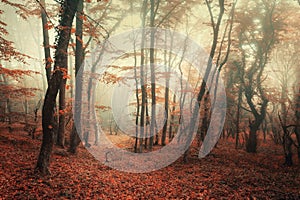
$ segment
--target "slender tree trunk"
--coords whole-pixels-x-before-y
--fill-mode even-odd
[[[150,37],[150,61],[151,81],[151,114],[150,133],[150,137],[149,146],[150,150],[152,150],[154,137],[155,133],[156,113],[156,95],[155,88],[156,90],[155,75],[155,69],[154,50],[155,37],[155,33],[152,29]],[[150,0],[151,5],[150,8],[150,27],[153,28],[154,28],[155,13],[155,0]]]
[[[169,129],[169,143],[170,143],[174,136],[173,133],[173,129],[174,125],[175,117],[174,113],[176,108],[175,103],[176,105],[176,96],[174,93],[173,98],[173,105],[172,109],[170,122]]]
[[[12,125],[12,112],[11,105],[9,97],[6,99],[7,117],[8,115],[8,127],[10,134],[13,130]]]
[[[54,140],[54,134],[53,130],[54,120],[54,108],[57,94],[63,78],[63,73],[60,69],[67,70],[67,56],[68,46],[70,38],[72,24],[76,11],[78,0],[66,0],[62,6],[62,10],[63,8],[60,24],[60,26],[65,28],[60,30],[59,35],[55,56],[55,71],[50,80],[46,94],[42,111],[42,118],[43,138],[41,147],[36,166],[36,170],[44,174],[50,174],[49,166],[50,164],[50,158],[53,146]]]
[[[146,84],[145,103],[145,122],[144,139],[144,148],[147,149],[149,143],[149,147],[150,145],[151,140],[147,138],[151,137],[150,129],[149,125],[151,126],[149,111],[148,95],[147,92],[148,74],[148,69],[147,62],[148,64],[147,56],[145,56],[145,62],[144,60],[145,65],[144,70],[145,74],[144,75],[144,83]],[[147,50],[145,50],[145,55],[147,55]],[[153,137],[152,138],[153,140]]]
[[[28,119],[27,115],[28,117],[28,100],[26,96],[23,98],[25,98],[24,101],[24,117],[25,123],[24,130],[28,132],[30,136],[31,133],[30,132],[30,127]],[[25,86],[26,88],[26,85]]]
[[[292,160],[293,155],[292,148],[293,143],[293,139],[291,137],[290,133],[288,129],[289,126],[286,125],[286,120],[283,120],[281,116],[279,115],[278,115],[281,126],[283,130],[283,132],[282,143],[285,156],[285,160],[284,165],[291,166],[293,165],[293,158]]]
[[[137,153],[138,142],[139,128],[138,129],[139,123],[140,107],[140,101],[139,96],[138,85],[137,68],[137,58],[136,51],[134,48],[134,74],[136,86],[136,96],[137,106],[136,113],[135,126],[136,124],[135,133],[136,131],[135,139],[134,152]]]
[[[12,132],[13,128],[12,130],[12,113],[11,113],[12,111],[10,99],[8,96],[6,100],[5,112],[4,112],[8,119],[8,128],[9,132]],[[4,84],[7,85],[9,84],[7,78],[6,79],[5,75],[2,76]]]
[[[147,94],[146,92],[145,105],[145,126],[146,124],[145,129],[145,133],[144,131],[145,135],[144,146],[146,150],[148,147],[148,142],[149,126],[150,122],[149,118],[150,120],[149,113],[149,106],[148,101]],[[145,75],[145,82],[147,82],[147,72]]]
[[[170,76],[170,63],[168,65],[167,60],[167,48],[165,44],[164,58],[164,62],[166,75],[165,80],[165,100],[164,104],[165,108],[164,107],[165,113],[165,119],[162,133],[161,144],[162,146],[166,145],[166,141],[167,129],[169,117],[169,92]],[[165,40],[167,41],[167,33],[165,36]],[[168,60],[170,61],[170,59]]]
[[[140,78],[141,89],[142,93],[141,112],[140,123],[140,127],[139,146],[139,151],[142,152],[143,141],[144,133],[146,128],[145,123],[145,114],[146,102],[147,94],[146,95],[145,79],[144,69],[145,55],[144,42],[145,34],[143,30],[142,32],[141,51]],[[147,4],[148,0],[144,0],[143,3],[143,7],[142,26],[144,29],[145,25],[147,10]]]
[[[70,146],[69,151],[72,153],[76,153],[77,149],[77,147],[80,143],[79,133],[80,134],[82,134],[81,116],[81,112],[82,108],[81,109],[82,93],[82,73],[78,75],[80,68],[83,61],[83,52],[82,35],[83,17],[82,19],[83,7],[83,0],[78,0],[78,4],[76,18],[76,41],[75,62],[75,74],[76,78],[75,85],[75,110],[74,114],[78,120],[78,123],[76,127],[74,122],[73,127],[70,136]]]
[[[141,112],[140,125],[141,129],[140,127],[139,145],[140,145],[139,151],[142,152],[143,140],[144,135],[147,127],[145,125],[146,123],[144,122],[148,120],[146,119],[145,121],[145,117],[146,105],[146,99],[147,97],[145,84],[144,79],[144,52],[145,52],[142,46],[141,53],[141,60],[140,73],[141,79],[140,77],[141,83],[142,99],[141,108]]]
[[[169,81],[168,77],[166,81],[165,96],[165,120],[163,128],[161,143],[163,146],[166,145],[166,141],[167,129],[169,114]]]
[[[91,115],[90,115],[93,125],[94,125],[93,128],[94,133],[95,137],[94,145],[96,145],[96,147],[99,143],[99,127],[97,121],[97,116],[96,109],[92,109],[91,111]],[[91,84],[91,90],[94,91],[95,91],[95,87],[96,87],[93,83],[93,79],[91,78],[89,82],[89,88]],[[95,104],[95,98],[93,98],[92,97],[90,106],[94,106]],[[94,49],[94,43],[95,42],[91,41],[91,49]],[[93,67],[92,69],[92,73],[95,73],[96,67]],[[89,95],[91,94],[89,93],[88,93]]]
[[[70,77],[70,98],[73,99],[74,93],[74,82],[75,76],[74,78],[73,64],[73,60],[71,59],[69,59],[69,63],[70,75],[71,79]]]
[[[43,29],[43,42],[44,50],[45,62],[45,66],[47,82],[49,83],[51,76],[51,67],[52,61],[50,52],[49,35],[47,27],[47,16],[45,11],[46,9],[45,0],[41,0],[40,3],[42,7],[41,10],[41,16]]]
[[[204,75],[204,79],[201,83],[200,90],[197,96],[197,102],[199,102],[195,106],[193,110],[193,113],[189,129],[189,139],[191,139],[187,141],[187,145],[189,145],[191,141],[192,135],[195,127],[196,121],[198,118],[200,106],[200,103],[205,93],[206,89],[206,83],[204,80],[208,80],[209,75],[211,72],[213,61],[214,56],[215,54],[218,41],[219,31],[220,26],[223,16],[225,10],[224,5],[224,0],[219,0],[219,4],[220,8],[218,16],[217,23],[214,22],[213,16],[211,16],[211,20],[214,25],[213,30],[213,40],[208,61],[206,70]],[[187,158],[189,151],[189,147],[184,154],[184,162],[187,162]],[[211,9],[210,3],[206,0],[206,4],[208,8],[208,9],[211,13]]]
[[[236,120],[236,141],[235,148],[237,149],[239,145],[239,130],[240,132],[239,128],[240,129],[239,125],[240,121],[240,111],[242,100],[242,87],[239,87],[238,96],[238,103],[237,107]]]
[[[263,136],[263,142],[266,143],[267,129],[267,122],[265,118],[262,124]]]
[[[29,125],[28,122],[29,124],[28,120],[28,116],[27,118],[28,112],[28,100],[26,96],[24,98],[24,113],[25,127]],[[26,85],[25,86],[26,88]]]
[[[181,137],[184,132],[184,125],[183,127],[184,121],[183,109],[186,99],[186,97],[187,93],[182,91],[187,90],[188,83],[185,84],[185,89],[184,86],[183,75],[182,64],[184,57],[182,54],[179,64],[178,62],[178,67],[180,71],[180,89],[181,91],[179,101],[179,110],[180,108],[178,123],[180,129],[178,139],[178,143],[181,139]],[[189,69],[189,73],[188,78],[190,75],[190,71]],[[185,47],[184,48],[185,50]]]
[[[271,126],[273,141],[274,139],[275,144],[279,144],[281,139],[280,136],[277,126],[278,125],[273,124],[276,122],[274,122],[272,114],[270,114],[269,117],[270,122]]]
[[[49,85],[49,83],[51,76],[51,71],[52,61],[53,63],[51,56],[50,49],[49,34],[47,26],[48,24],[46,11],[46,7],[45,0],[40,0],[41,10],[42,27],[43,33],[43,43],[44,51],[45,67],[47,84]],[[55,138],[58,131],[57,129],[58,115],[55,115],[54,117],[54,121],[53,130],[55,135],[54,136]],[[57,110],[57,106],[55,101],[54,109],[53,107],[55,113]]]
[[[96,145],[97,146],[99,142],[99,127],[97,122],[96,109],[92,109],[91,114],[90,116],[92,121],[94,125],[93,130],[95,134],[95,138],[94,145]],[[92,100],[91,105],[94,106],[95,104],[95,98],[92,98]],[[93,87],[95,87],[94,85]]]

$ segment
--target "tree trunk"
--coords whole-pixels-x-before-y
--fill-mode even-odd
[[[192,135],[196,124],[196,120],[198,120],[200,105],[200,103],[205,93],[206,89],[206,82],[203,80],[208,80],[209,75],[211,72],[212,67],[213,63],[213,59],[215,55],[217,44],[218,42],[219,30],[223,16],[225,10],[224,5],[224,0],[220,0],[219,3],[220,9],[218,15],[217,23],[214,22],[213,16],[211,16],[211,21],[214,26],[213,29],[213,40],[208,61],[206,70],[201,84],[200,89],[197,95],[197,105],[194,106],[193,111],[193,112],[189,129],[189,140],[187,141],[187,145],[189,145],[191,141]],[[189,153],[189,148],[185,151],[184,156],[184,162],[187,162],[187,157]],[[211,13],[211,9],[210,3],[206,0],[206,4],[208,8],[208,9]]]
[[[75,154],[77,152],[77,148],[80,143],[81,139],[80,141],[80,138],[78,134],[80,133],[77,133],[77,129],[75,125],[73,125],[72,128],[70,136],[70,143],[69,152],[73,154]]]
[[[11,113],[12,111],[10,99],[8,96],[6,100],[5,112],[4,112],[8,119],[8,126],[9,132],[12,132],[13,131],[12,124],[12,113]],[[5,76],[5,75],[2,76],[4,84],[7,85],[9,84]]]
[[[262,124],[263,136],[263,142],[266,143],[266,138],[268,129],[267,131],[267,123],[266,119],[265,119]]]
[[[99,127],[97,122],[97,118],[96,109],[92,109],[90,116],[93,124],[94,125],[93,129],[94,128],[93,130],[95,134],[95,138],[94,145],[96,145],[96,147],[99,143]],[[94,107],[95,103],[95,98],[92,98],[91,106],[92,104]],[[94,85],[93,87],[95,87]]]
[[[257,134],[258,126],[254,124],[250,124],[250,132],[249,137],[246,144],[246,148],[247,152],[252,153],[256,153],[257,147]]]
[[[43,30],[43,42],[44,50],[45,62],[46,62],[45,66],[47,82],[49,83],[51,76],[51,67],[52,61],[50,52],[49,37],[48,29],[46,28],[47,24],[47,16],[45,10],[46,10],[45,1],[46,0],[41,0],[40,3],[41,7],[42,5],[41,11],[41,15]]]
[[[156,90],[155,70],[154,49],[155,37],[155,33],[153,29],[150,34],[150,48],[150,61],[151,81],[151,115],[150,132],[150,136],[149,147],[151,151],[152,149],[155,132],[156,116],[156,95],[155,88]],[[155,2],[154,0],[150,0],[151,5],[150,8],[150,27],[153,28],[154,28],[155,12]]]
[[[150,122],[149,118],[150,120],[149,113],[149,109],[148,105],[147,92],[145,95],[146,99],[145,97],[145,118],[146,116],[145,121],[145,128],[144,133],[145,135],[144,146],[146,150],[148,147],[148,143],[149,127]],[[145,75],[146,79],[145,77],[145,82],[147,82],[147,74]]]
[[[283,127],[284,131],[283,141],[283,145],[285,157],[285,160],[284,165],[291,166],[293,165],[293,161],[292,157],[293,157],[292,149],[293,141],[286,127]]]
[[[201,137],[201,141],[203,142],[206,135],[208,129],[209,119],[208,120],[209,116],[209,102],[208,98],[209,96],[209,92],[207,91],[205,96],[204,97],[203,102],[204,116],[202,120],[201,127],[200,135]]]
[[[135,95],[136,95],[137,106],[135,122],[136,127],[135,130],[136,134],[135,137],[134,152],[137,153],[138,143],[138,135],[139,131],[138,126],[139,126],[138,122],[139,124],[140,107],[139,93],[138,89],[138,85],[137,68],[137,58],[136,51],[134,48],[134,75],[136,86],[136,91]]]
[[[143,141],[144,133],[146,128],[145,123],[145,116],[146,100],[147,96],[146,91],[145,81],[144,79],[145,77],[144,70],[145,53],[144,44],[145,39],[144,41],[145,34],[143,30],[142,35],[141,48],[140,75],[140,80],[142,96],[140,122],[140,126],[139,145],[139,152],[142,152]],[[146,17],[147,11],[147,4],[148,0],[144,0],[143,3],[143,8],[142,25],[143,29],[145,26]]]
[[[173,105],[172,109],[170,122],[169,129],[169,143],[170,143],[174,136],[172,132],[173,132],[173,129],[175,117],[174,113],[176,108],[175,106],[176,102],[176,96],[174,93],[173,98]]]
[[[43,43],[44,51],[45,67],[47,83],[49,86],[49,82],[51,77],[51,66],[53,61],[52,60],[50,50],[49,34],[47,26],[48,24],[46,11],[46,7],[45,0],[40,0],[41,10],[42,27],[43,33]],[[54,121],[53,130],[55,134],[58,132],[57,127],[58,118],[56,114],[54,117]],[[55,113],[57,109],[56,106],[56,101],[54,107],[54,111]],[[56,138],[56,135],[55,136]]]
[[[89,112],[89,117],[91,121],[90,123],[94,124],[93,125],[93,127],[90,127],[94,133],[95,139],[93,144],[97,146],[99,143],[99,128],[98,124],[97,119],[96,109],[93,109],[95,104],[95,98],[91,98],[93,94],[92,93],[94,90],[95,92],[95,87],[96,87],[94,83],[93,84],[93,79],[91,76],[89,81],[88,88],[88,98],[89,108],[88,106]],[[92,73],[95,73],[96,69],[97,68],[93,66],[92,69]],[[94,44],[92,41],[91,44],[91,49],[94,49]],[[84,58],[84,55],[83,56]]]
[[[237,149],[239,145],[239,131],[240,115],[240,111],[242,99],[242,88],[240,87],[239,86],[238,99],[237,111],[236,118],[236,141],[235,148]]]
[[[70,146],[69,151],[72,153],[76,153],[77,149],[77,147],[80,143],[79,133],[80,134],[82,134],[81,125],[81,111],[82,89],[82,73],[78,75],[78,71],[80,70],[81,65],[83,61],[83,52],[82,35],[83,17],[82,19],[83,5],[83,0],[78,0],[78,4],[76,18],[76,41],[75,62],[75,74],[76,78],[75,85],[76,85],[75,90],[75,112],[74,114],[77,119],[78,123],[76,127],[74,122],[73,127],[70,136]]]
[[[164,58],[164,62],[166,75],[165,80],[165,103],[164,101],[165,109],[165,119],[162,134],[161,142],[162,146],[165,146],[166,144],[166,140],[167,130],[169,115],[169,91],[170,79],[169,75],[170,71],[171,63],[170,64],[171,54],[169,57],[169,64],[168,66],[167,57],[167,47],[165,43]],[[167,42],[167,34],[165,34],[165,39]],[[172,41],[173,43],[173,40]]]
[[[43,138],[41,147],[37,162],[36,169],[39,172],[45,175],[50,173],[49,167],[50,163],[50,158],[53,146],[54,138],[53,139],[54,134],[53,130],[54,120],[54,108],[57,94],[63,77],[62,69],[67,71],[67,53],[73,19],[77,9],[78,0],[66,0],[62,6],[63,11],[61,17],[60,26],[65,28],[60,30],[59,35],[55,56],[55,66],[54,64],[55,71],[49,82],[46,94],[42,111],[42,118]],[[60,70],[58,69],[63,68]]]

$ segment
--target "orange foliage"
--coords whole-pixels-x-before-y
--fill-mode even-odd
[[[29,76],[33,74],[40,74],[40,73],[35,71],[29,70],[12,69],[8,69],[4,67],[0,64],[0,75],[3,74],[7,76],[11,77],[18,81],[25,75]]]

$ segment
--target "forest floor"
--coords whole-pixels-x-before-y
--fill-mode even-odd
[[[121,172],[110,168],[97,161],[84,147],[80,146],[77,155],[67,155],[61,154],[59,149],[55,148],[51,160],[51,176],[43,177],[34,173],[34,169],[39,151],[41,140],[37,139],[33,140],[26,132],[17,129],[10,134],[7,129],[0,125],[0,199],[300,199],[300,165],[295,158],[295,165],[291,167],[282,166],[284,159],[282,153],[282,147],[269,141],[260,143],[257,154],[247,154],[244,149],[235,150],[233,140],[220,139],[217,147],[206,157],[202,159],[198,159],[195,151],[190,157],[189,161],[186,165],[181,158],[169,166],[154,172],[137,174]]]

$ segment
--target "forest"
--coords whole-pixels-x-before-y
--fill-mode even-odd
[[[300,0],[134,0],[123,1],[119,0],[0,0],[0,199],[250,199],[300,199],[300,57]]]

